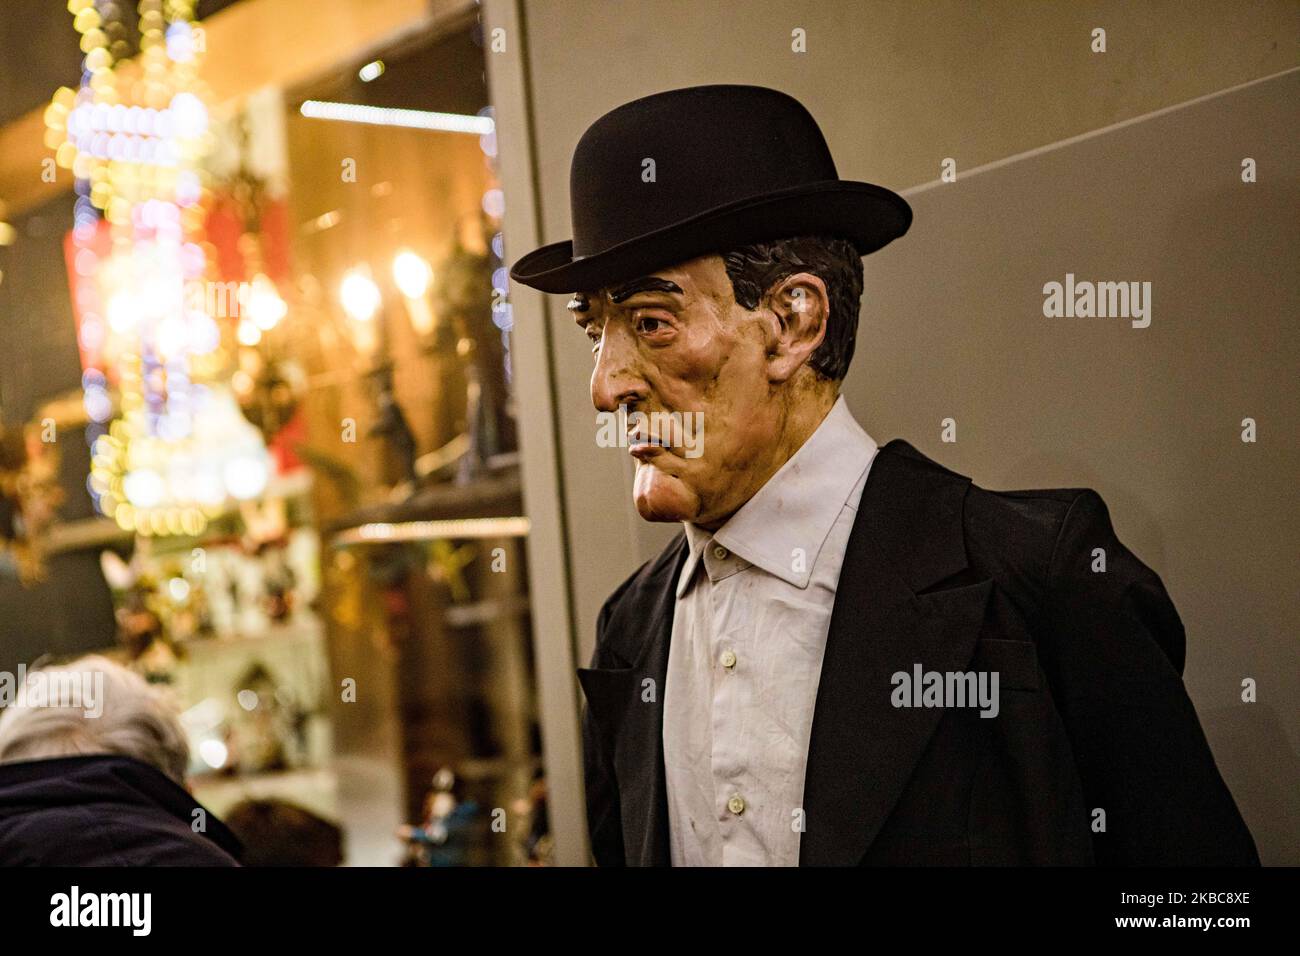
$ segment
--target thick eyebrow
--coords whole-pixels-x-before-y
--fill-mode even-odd
[[[669,280],[654,276],[644,276],[630,281],[616,288],[610,292],[611,301],[617,304],[622,302],[634,295],[643,292],[657,292],[683,294],[683,290],[675,283]]]

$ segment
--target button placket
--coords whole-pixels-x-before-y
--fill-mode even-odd
[[[739,815],[730,809],[732,799],[742,795],[746,777],[744,732],[749,720],[746,708],[747,689],[734,670],[726,666],[729,660],[733,668],[739,657],[735,649],[750,624],[751,610],[741,599],[744,589],[740,579],[728,573],[711,587],[715,613],[710,651],[714,668],[711,702],[712,756],[712,782],[723,845],[745,839]],[[717,625],[729,613],[731,618],[725,630]]]

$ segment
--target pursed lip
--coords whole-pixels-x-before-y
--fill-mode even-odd
[[[671,450],[673,446],[666,440],[655,435],[645,433],[635,430],[629,430],[628,437],[629,453],[640,460],[648,460]]]
[[[644,443],[630,445],[629,454],[639,461],[648,462],[668,453],[668,449],[660,445],[642,442]]]

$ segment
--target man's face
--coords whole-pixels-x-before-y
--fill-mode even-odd
[[[598,411],[612,413],[626,405],[630,425],[663,423],[665,411],[689,427],[703,423],[702,449],[689,447],[669,433],[629,435],[629,452],[636,461],[634,500],[641,517],[654,521],[690,521],[708,526],[726,519],[756,491],[755,474],[765,481],[764,463],[782,433],[785,410],[770,379],[769,348],[776,320],[762,306],[752,312],[737,304],[722,258],[711,254],[617,286],[575,295],[568,306],[592,342],[595,367],[591,381],[592,401]]]

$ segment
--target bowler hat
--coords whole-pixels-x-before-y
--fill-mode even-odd
[[[627,280],[694,257],[751,243],[797,236],[817,235],[847,239],[864,256],[906,233],[913,214],[904,198],[881,186],[840,179],[824,138],[812,115],[793,97],[770,88],[712,84],[650,95],[618,107],[592,123],[577,144],[571,166],[570,193],[573,240],[544,245],[519,259],[509,273],[518,282],[545,292],[562,293],[591,290]]]

